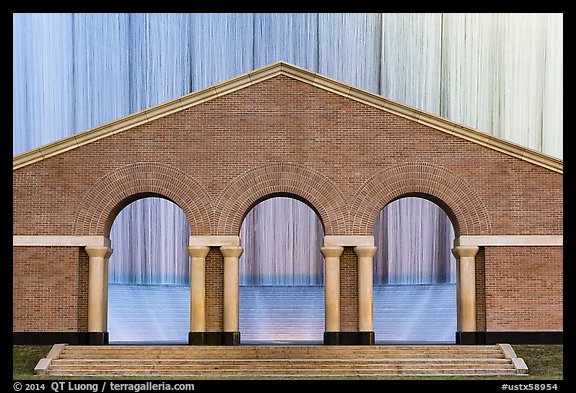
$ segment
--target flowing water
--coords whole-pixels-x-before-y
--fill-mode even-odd
[[[324,323],[324,286],[242,286],[240,290],[239,326],[242,344],[319,344],[323,343]],[[374,329],[376,343],[451,343],[455,342],[456,320],[455,300],[456,294],[455,284],[436,284],[432,285],[398,285],[378,286],[374,288]],[[189,328],[189,285],[141,285],[109,284],[109,338],[111,343],[140,343],[144,342],[182,344],[187,343]]]

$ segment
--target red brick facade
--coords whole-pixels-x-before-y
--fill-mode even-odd
[[[137,198],[154,195],[168,198],[182,208],[189,221],[192,235],[238,235],[243,218],[257,202],[275,195],[291,195],[308,203],[320,216],[326,235],[371,235],[380,209],[397,198],[414,195],[430,199],[442,207],[453,221],[456,237],[464,235],[563,235],[562,174],[466,139],[356,101],[282,74],[264,81],[19,168],[13,171],[13,235],[96,235],[108,237],[113,220],[122,208]],[[562,331],[562,247],[536,247],[485,247],[477,257],[477,307],[479,328],[489,331]],[[14,247],[14,332],[55,331],[86,331],[87,256],[79,247]],[[222,256],[213,248],[207,259],[207,330],[222,330]],[[347,248],[342,256],[342,330],[357,330],[355,286],[354,251]]]
[[[527,331],[534,330],[557,331],[563,329],[562,300],[563,277],[562,273],[562,247],[485,247],[486,257],[485,265],[486,275],[485,287],[487,331]]]

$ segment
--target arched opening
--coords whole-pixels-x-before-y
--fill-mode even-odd
[[[324,235],[323,225],[318,215],[308,204],[290,195],[275,196],[259,201],[246,215],[241,226],[240,237],[244,252],[240,259],[240,322],[239,320],[242,343],[277,343],[300,342],[321,343],[323,339],[324,325],[324,287],[323,258],[320,250]]]
[[[451,252],[454,238],[454,227],[447,213],[438,205],[427,198],[419,196],[406,196],[390,203],[382,209],[374,226],[375,243],[377,250],[374,260],[374,327],[376,343],[410,342],[435,343],[454,343],[457,326],[456,285],[456,261]]]
[[[187,250],[189,231],[188,221],[183,211],[174,202],[159,196],[140,195],[119,212],[111,226],[110,237],[114,251],[109,260],[108,275],[108,330],[110,343],[186,343],[189,330],[189,267]]]

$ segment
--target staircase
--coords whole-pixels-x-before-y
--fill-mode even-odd
[[[40,360],[35,369],[36,375],[71,376],[244,376],[315,376],[319,377],[338,376],[417,375],[431,376],[446,375],[515,375],[526,374],[528,370],[523,360],[516,356],[511,346],[507,344],[476,346],[444,345],[352,346],[155,346],[72,346],[64,344],[55,344],[46,358]]]

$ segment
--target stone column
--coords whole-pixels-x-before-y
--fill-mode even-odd
[[[359,317],[359,332],[373,332],[373,257],[377,249],[375,246],[356,246],[354,250],[358,258],[358,295]]]
[[[239,246],[221,246],[220,250],[224,258],[224,305],[223,326],[224,332],[232,332],[235,337],[232,341],[236,344],[239,344],[239,259],[243,252],[243,248]]]
[[[344,249],[342,246],[330,246],[328,247],[322,247],[321,251],[325,259],[325,332],[336,332],[340,332],[340,257]]]
[[[104,272],[103,295],[103,303],[104,307],[103,316],[103,324],[105,331],[107,331],[108,321],[108,285],[109,279],[108,281],[109,271],[109,258],[112,253],[112,249],[110,249],[110,254],[105,258],[104,267]]]
[[[458,259],[457,268],[457,328],[458,332],[476,332],[476,297],[475,278],[476,274],[475,267],[475,256],[479,250],[479,246],[456,246],[452,251],[454,256]]]
[[[210,250],[210,247],[204,246],[191,246],[187,248],[187,250],[190,256],[190,334],[202,332],[203,334],[206,329],[205,306],[205,259]]]
[[[108,306],[107,302],[108,296],[107,292],[108,288],[107,264],[113,250],[111,248],[103,246],[86,246],[85,250],[89,257],[88,303],[88,332],[96,332],[103,333],[107,331],[107,316]]]

